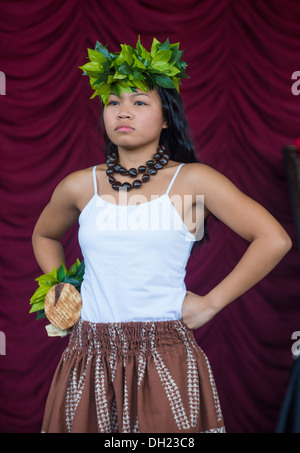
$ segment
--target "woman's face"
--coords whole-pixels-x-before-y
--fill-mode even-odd
[[[110,140],[117,146],[126,149],[132,149],[140,147],[152,145],[157,147],[162,129],[168,127],[163,117],[161,102],[160,98],[156,90],[150,90],[146,92],[137,89],[137,93],[122,93],[120,98],[112,93],[108,101],[108,105],[104,108],[103,117],[106,132]]]

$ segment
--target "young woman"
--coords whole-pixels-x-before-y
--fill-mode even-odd
[[[69,344],[58,365],[48,397],[42,430],[46,432],[119,432],[177,433],[225,432],[224,423],[212,372],[207,358],[194,339],[193,330],[202,326],[227,305],[267,275],[290,249],[291,241],[284,229],[263,207],[244,194],[223,175],[195,159],[180,98],[176,90],[157,85],[148,90],[137,89],[133,92],[110,93],[103,110],[103,120],[107,144],[106,163],[70,174],[58,184],[49,203],[41,214],[33,233],[33,245],[36,258],[45,274],[66,260],[60,240],[73,223],[79,220],[79,241],[85,263],[85,274],[81,289],[82,303],[81,318],[72,330]],[[250,243],[247,251],[230,274],[207,294],[198,295],[186,290],[184,282],[186,264],[193,248],[202,242],[199,233],[210,213]],[[133,188],[131,175],[139,180]]]

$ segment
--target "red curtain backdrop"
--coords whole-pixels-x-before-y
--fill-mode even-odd
[[[0,95],[1,201],[0,251],[1,257],[0,330],[5,336],[6,354],[0,355],[0,431],[4,433],[39,432],[47,393],[56,366],[68,339],[48,338],[45,329],[46,322],[29,313],[29,300],[36,287],[35,279],[41,272],[33,256],[31,237],[36,220],[57,184],[67,173],[105,161],[99,123],[100,101],[88,99],[92,93],[87,80],[77,67],[85,62],[87,46],[93,48],[97,39],[117,52],[119,43],[135,44],[139,33],[146,48],[150,45],[154,36],[161,41],[181,42],[190,78],[184,81],[181,91],[195,143],[197,157],[229,177],[241,190],[267,208],[287,230],[294,242],[293,248],[273,271],[257,285],[227,307],[205,326],[195,332],[196,338],[210,360],[218,388],[228,432],[274,432],[288,384],[293,357],[291,350],[293,332],[300,330],[300,283],[299,278],[300,262],[287,187],[281,147],[300,136],[300,97],[292,93],[292,74],[300,69],[300,3],[296,0],[126,0],[102,1],[65,0],[0,0],[0,69],[6,75],[6,95]],[[246,242],[220,223],[209,220],[210,241],[188,262],[186,282],[188,289],[202,295],[211,289],[233,268],[247,247]],[[76,225],[64,239],[68,266],[80,257]]]

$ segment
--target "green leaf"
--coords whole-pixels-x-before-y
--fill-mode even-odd
[[[141,72],[134,68],[132,70],[132,75],[131,77],[130,75],[130,80],[133,76],[132,80],[138,80],[145,81],[145,77],[144,76]]]
[[[146,67],[141,60],[141,58],[136,56],[137,55],[133,55],[133,58],[134,62],[133,67],[136,67],[143,70],[146,70]]]
[[[178,69],[174,66],[169,65],[169,67],[165,72],[165,74],[172,77],[181,72],[180,71],[179,69]]]
[[[153,64],[151,69],[150,72],[152,73],[156,73],[158,72],[163,74],[163,75],[169,70],[170,66],[167,62],[160,62],[160,61]]]
[[[100,75],[96,77],[98,78],[90,78],[90,82],[92,87],[95,89],[96,89],[103,84],[106,84],[108,80],[108,78],[110,74],[110,72],[103,72],[102,74],[98,74]]]
[[[119,68],[118,66],[118,70],[117,72],[124,75],[128,75],[132,73],[133,72],[133,68],[131,68],[127,62],[124,62]]]
[[[85,65],[81,66],[79,66],[79,68],[86,72],[89,75],[94,76],[98,77],[97,76],[102,69],[101,65],[97,62],[93,61],[93,62],[86,63]]]
[[[147,84],[141,81],[136,79],[137,80],[133,80],[135,81],[133,82],[135,86],[139,89],[143,91],[148,92],[148,88]]]
[[[120,92],[128,93],[132,92],[132,91],[129,85],[125,81],[121,80],[122,81],[119,81],[117,85],[119,86],[120,90]]]
[[[177,78],[180,79],[185,78],[183,79],[187,79],[190,77],[184,72],[180,72],[179,74],[178,72]]]
[[[87,49],[88,51],[89,58],[91,62],[97,62],[101,64],[108,60],[106,58],[101,52],[97,51],[91,49]]]
[[[119,83],[113,83],[111,86],[111,92],[115,94],[116,96],[121,97],[121,93]]]
[[[91,99],[95,97],[95,96],[99,96],[103,99],[104,96],[108,98],[111,91],[111,84],[106,84],[102,85],[98,88],[97,89],[91,97]]]
[[[49,284],[51,285],[57,283],[58,281],[56,275],[55,277],[49,274],[44,274],[36,279],[36,280],[40,286],[45,284]]]
[[[62,282],[66,276],[66,270],[64,265],[61,265],[59,269],[58,268],[57,277],[59,282]]]
[[[174,43],[170,44],[170,48],[173,52],[173,50],[178,51],[179,51],[179,48],[180,42],[176,42],[178,43]]]
[[[170,43],[168,38],[159,48],[159,50],[168,50],[169,52],[170,48]]]
[[[72,285],[75,286],[76,284],[76,286],[81,282],[77,279],[79,278],[71,277],[66,277],[63,281],[63,283],[67,283]]]
[[[96,40],[95,51],[99,52],[104,56],[106,60],[111,60],[111,55],[107,48],[102,45],[102,44],[97,41]]]
[[[172,77],[173,82],[177,91],[179,92],[179,83],[177,78],[176,77]]]
[[[129,79],[127,83],[128,85],[131,89],[131,91],[137,93],[138,91],[137,92],[137,87],[135,85],[135,80],[134,82],[130,80]],[[148,86],[147,89],[148,91]]]
[[[39,298],[33,299],[30,300],[30,305],[33,305],[39,303],[44,303],[45,299],[45,294],[44,296]]]
[[[44,285],[37,288],[37,289],[34,293],[30,300],[31,303],[36,303],[34,302],[40,299],[44,298],[47,293],[52,285]]]
[[[139,52],[137,53],[141,53],[143,48],[142,44],[141,46],[140,36],[139,34],[138,39],[136,46],[136,50]]]
[[[44,309],[44,302],[39,302],[41,303],[37,303],[33,304],[29,312],[30,313],[31,313]]]
[[[153,76],[151,75],[153,74],[147,73],[145,75],[147,82],[148,87],[149,85],[150,90],[154,89],[156,84],[156,83]]]
[[[42,277],[49,276],[50,279],[57,279],[57,271],[55,266],[50,273],[41,275],[41,276],[35,279],[35,281],[37,281]]]
[[[146,50],[142,45],[140,41],[140,37],[139,35],[136,48],[138,56],[142,57],[143,59],[147,61],[148,60],[149,62],[152,58],[150,53],[146,51]]]
[[[108,102],[111,91],[110,87],[107,91],[103,92],[103,94],[101,94],[101,99],[105,106],[106,105],[108,104]]]
[[[133,49],[129,46],[125,44],[123,45],[121,45],[121,50],[122,49],[114,64],[115,66],[123,63],[124,62],[125,62],[130,66],[132,66],[133,62]],[[120,62],[118,61],[119,59],[120,57]]]
[[[80,279],[82,279],[84,274],[85,268],[85,266],[84,259],[80,264],[75,274],[75,276],[79,278]]]
[[[171,51],[163,50],[159,50],[154,56],[152,60],[152,66],[160,62],[161,63],[168,63],[172,55],[172,53]]]
[[[151,47],[151,48],[150,52],[152,57],[153,57],[157,49],[157,45],[161,44],[160,43],[154,36],[153,41]]]
[[[77,262],[75,262],[70,268],[67,273],[67,276],[70,276],[76,273],[78,266]]]
[[[91,95],[90,99],[92,99],[96,97],[97,96],[101,96],[97,91],[99,90],[97,90]]]
[[[44,309],[40,310],[39,310],[35,313],[37,314],[36,318],[37,320],[42,319],[46,317]]]
[[[169,77],[165,75],[161,74],[153,74],[153,77],[157,85],[158,85],[165,88],[176,88],[172,79]]]
[[[115,79],[118,80],[126,79],[127,77],[127,75],[117,72],[116,72],[113,78],[114,81]]]

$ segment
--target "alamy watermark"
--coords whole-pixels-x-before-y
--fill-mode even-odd
[[[6,355],[6,336],[5,336],[4,332],[0,331],[0,355]]]
[[[292,345],[291,350],[294,357],[297,358],[300,354],[300,331],[294,331],[292,335],[292,340],[296,340]]]
[[[0,95],[6,95],[6,76],[4,72],[0,71]]]
[[[119,190],[119,199],[117,204],[115,198],[109,194],[98,198],[97,205],[102,206],[103,202],[107,204],[106,209],[100,211],[96,218],[96,226],[99,231],[114,231],[118,230],[137,231],[171,231],[178,230],[183,232],[187,241],[194,240],[198,241],[202,239],[204,234],[204,195],[198,195],[194,196],[190,195],[173,195],[169,197],[167,194],[159,195],[152,195],[150,202],[144,195],[138,194],[130,196],[130,205],[127,201],[127,190]]]
[[[300,93],[300,71],[294,71],[292,75],[292,80],[296,80],[293,84],[291,88],[292,94],[296,96],[298,96]]]

